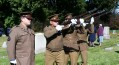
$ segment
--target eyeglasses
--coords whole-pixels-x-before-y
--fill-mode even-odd
[[[25,17],[29,20],[31,20],[33,19],[29,18]]]
[[[54,22],[58,22],[60,21],[54,20],[50,20]]]

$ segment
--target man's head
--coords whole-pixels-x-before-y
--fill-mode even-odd
[[[73,13],[69,13],[65,15],[65,21],[62,23],[65,25],[72,23],[71,22],[72,17],[73,19],[72,14]]]
[[[99,26],[102,26],[102,24],[99,24]]]
[[[51,15],[50,18],[50,24],[54,26],[57,26],[59,21],[59,17],[58,14],[53,14],[55,15]]]
[[[73,17],[72,18],[72,13],[70,13],[66,15],[65,19],[67,20],[71,20]]]
[[[27,26],[29,26],[31,23],[32,17],[31,12],[23,12],[19,14],[21,15],[20,16],[21,22]]]

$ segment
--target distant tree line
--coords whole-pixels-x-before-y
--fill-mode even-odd
[[[49,16],[56,13],[60,14],[60,17],[61,21],[63,20],[64,16],[68,13],[72,13],[76,16],[86,12],[94,9],[95,8],[99,9],[97,10],[102,10],[104,9],[109,11],[117,5],[115,3],[119,0],[0,0],[0,27],[6,28],[10,27],[10,28],[14,26],[15,25],[19,24],[19,13],[25,11],[31,11],[34,19],[33,20],[32,25],[33,29],[37,32],[42,31],[44,26],[47,24],[49,24],[48,19]]]

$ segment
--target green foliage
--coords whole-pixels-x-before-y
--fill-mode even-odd
[[[115,29],[118,30],[119,28],[119,21],[115,21],[111,22],[111,26],[110,24],[111,29]]]
[[[13,15],[12,17],[8,17],[5,19],[5,23],[4,24],[5,28],[10,27],[12,27],[14,24]]]
[[[1,22],[3,22],[6,28],[8,26],[12,27],[14,25],[18,24],[19,18],[19,13],[25,11],[31,11],[33,14],[34,21],[38,21],[40,23],[44,25],[50,22],[48,22],[48,17],[53,14],[58,13],[60,13],[62,15],[61,18],[67,14],[68,13],[73,13],[75,15],[81,15],[79,14],[84,13],[95,8],[99,8],[100,10],[104,9],[108,9],[108,10],[112,9],[115,5],[115,2],[118,0],[91,0],[91,2],[85,2],[85,0],[44,0],[46,1],[42,0],[0,0],[0,15],[1,13],[0,18]],[[9,20],[11,21],[8,21]]]
[[[34,21],[32,24],[32,29],[35,31],[42,31],[40,30],[44,27],[42,27],[43,24],[37,21]]]
[[[116,0],[92,0],[92,2],[97,8],[102,9],[106,9],[110,10],[111,9],[117,4],[114,3],[118,1]]]
[[[81,13],[86,12],[86,8],[87,4],[86,4],[85,0],[77,0],[77,12],[78,10],[80,14]]]

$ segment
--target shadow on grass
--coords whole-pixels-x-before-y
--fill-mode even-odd
[[[91,47],[99,46],[99,43],[94,43],[94,46],[90,45],[92,46],[89,45],[91,44],[87,43],[89,47]]]
[[[100,45],[96,43],[96,44],[93,45],[98,46]]]
[[[119,53],[119,51],[114,51],[117,53]]]
[[[71,62],[69,60],[67,65],[71,65]],[[53,63],[55,64],[53,65],[59,65],[57,64]],[[79,62],[76,64],[79,65]]]
[[[72,62],[68,61],[68,65],[71,65],[71,63]],[[79,65],[79,62],[76,64]]]

